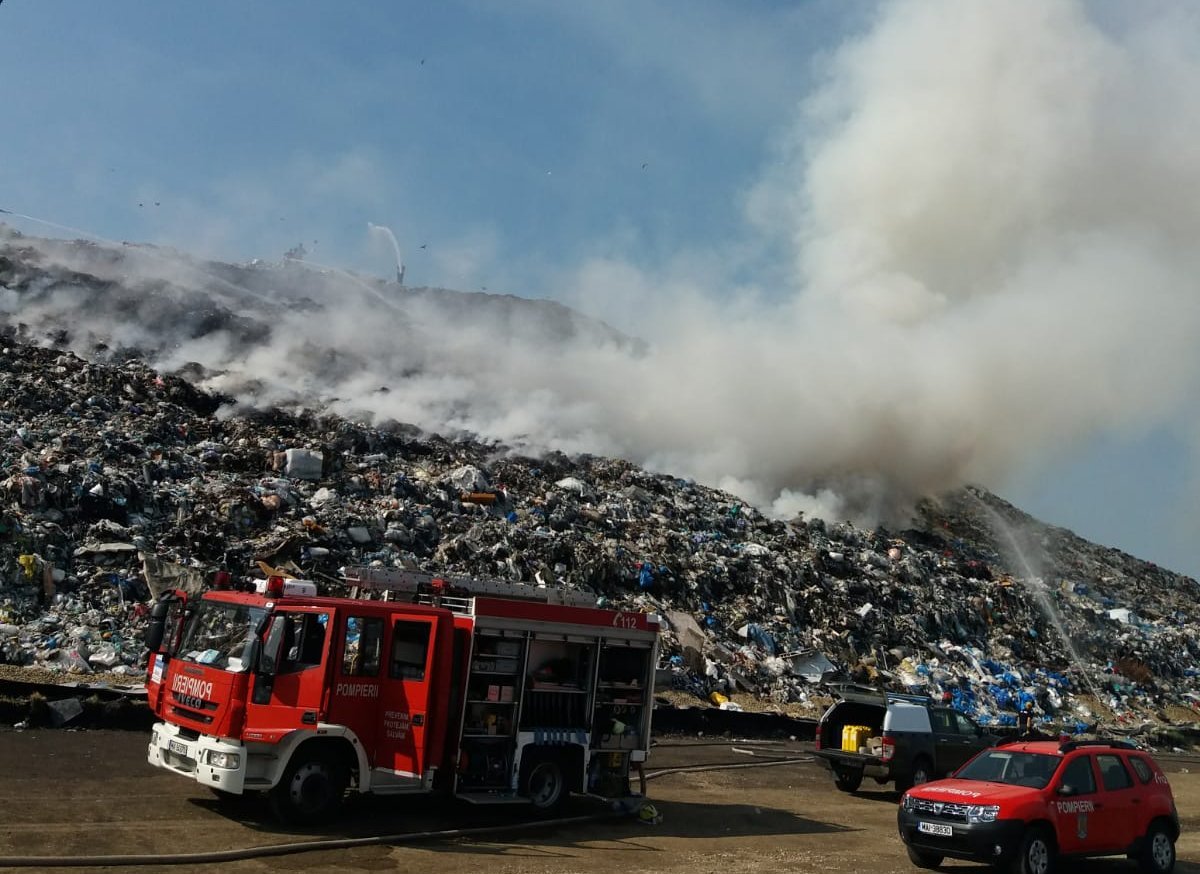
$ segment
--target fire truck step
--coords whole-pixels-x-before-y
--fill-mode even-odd
[[[459,792],[456,797],[469,803],[476,804],[528,804],[530,799],[522,797],[510,792]]]

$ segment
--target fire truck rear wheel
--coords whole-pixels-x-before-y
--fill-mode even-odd
[[[564,774],[560,762],[552,757],[536,762],[528,773],[525,784],[527,794],[535,809],[546,812],[554,811],[560,808],[566,800],[567,794]]]
[[[349,780],[349,775],[343,763],[330,753],[315,751],[307,754],[302,751],[292,761],[279,784],[271,792],[271,804],[276,815],[287,824],[310,825],[330,819],[340,808]]]

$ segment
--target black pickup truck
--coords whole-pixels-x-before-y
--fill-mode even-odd
[[[817,729],[817,757],[832,772],[837,788],[847,792],[856,791],[866,776],[881,784],[894,783],[897,791],[903,792],[912,786],[943,777],[956,770],[981,750],[992,745],[999,739],[987,733],[970,718],[950,708],[936,705],[928,696],[900,694],[859,687],[844,687],[837,690],[840,698],[822,717]],[[865,744],[852,750],[842,749],[843,729],[848,725],[867,728]]]

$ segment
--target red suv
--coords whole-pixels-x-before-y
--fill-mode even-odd
[[[1180,822],[1167,777],[1150,755],[1126,741],[1014,740],[983,750],[950,778],[920,785],[903,794],[898,813],[899,830],[912,862],[920,868],[935,868],[946,856],[1008,867],[1015,874],[1050,874],[1059,856],[1085,857],[1124,854],[1139,861],[1142,871],[1167,874],[1173,870]]]

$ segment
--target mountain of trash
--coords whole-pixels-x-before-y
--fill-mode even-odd
[[[338,568],[371,563],[583,589],[605,602],[656,612],[665,618],[661,668],[675,697],[703,706],[777,708],[795,715],[818,715],[833,682],[845,680],[931,694],[992,725],[1011,725],[1027,700],[1047,727],[1083,732],[1099,724],[1131,731],[1200,721],[1198,582],[1040,523],[983,489],[971,487],[923,501],[905,528],[869,530],[816,518],[770,519],[736,496],[613,458],[552,453],[531,458],[493,442],[437,436],[398,422],[367,424],[317,411],[248,406],[195,386],[187,369],[159,371],[115,343],[84,358],[70,324],[57,334],[35,336],[11,306],[0,335],[0,659],[5,671],[46,672],[74,680],[140,681],[147,660],[140,638],[151,599],[164,587],[204,590],[219,569],[241,578],[260,575],[260,562],[317,582],[325,593],[345,593]],[[36,285],[10,245],[0,264],[0,292],[19,297]]]

